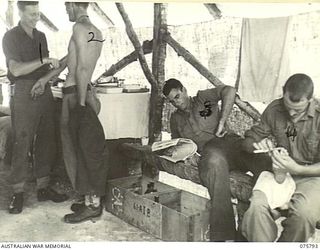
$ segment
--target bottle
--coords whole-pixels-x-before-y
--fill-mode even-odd
[[[154,182],[149,182],[147,185],[147,191],[146,189],[145,194],[152,193],[153,192],[157,192],[157,191],[154,186]]]

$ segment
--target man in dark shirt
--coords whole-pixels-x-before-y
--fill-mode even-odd
[[[9,206],[9,212],[14,214],[21,213],[23,206],[23,197],[24,185],[28,177],[30,157],[32,158],[33,168],[33,172],[37,180],[37,187],[38,191],[37,196],[39,201],[51,200],[55,202],[60,202],[64,201],[69,197],[60,194],[48,187],[49,183],[49,176],[55,155],[54,107],[53,98],[50,86],[47,86],[43,95],[36,99],[32,99],[31,92],[33,85],[37,84],[38,79],[49,71],[50,67],[56,68],[59,67],[59,61],[55,59],[49,58],[49,53],[45,34],[39,31],[35,28],[40,16],[38,2],[18,1],[20,20],[19,24],[4,35],[3,40],[3,50],[6,57],[6,61],[8,69],[8,77],[11,83],[14,84],[14,92],[10,102],[13,133],[14,137],[12,163],[12,170],[10,178],[14,193]]]
[[[221,86],[203,91],[199,91],[195,97],[189,97],[185,88],[180,81],[173,79],[168,79],[163,88],[163,93],[167,98],[178,110],[171,115],[170,124],[172,138],[178,138],[180,137],[192,139],[198,146],[198,150],[201,155],[199,167],[199,174],[201,181],[208,189],[211,199],[210,228],[210,238],[214,241],[220,241],[235,240],[235,226],[234,215],[231,200],[229,173],[230,170],[237,169],[245,171],[250,170],[253,174],[258,176],[261,172],[270,166],[270,159],[261,161],[261,155],[248,156],[240,151],[242,139],[238,136],[227,131],[226,122],[233,106],[236,92],[234,88],[229,86]],[[218,104],[221,100],[221,112]],[[260,161],[264,164],[253,164],[259,162]]]
[[[246,138],[243,143],[243,147],[246,151],[251,152],[255,149],[270,151],[272,162],[277,169],[281,169],[291,174],[296,184],[296,190],[291,199],[289,204],[288,217],[282,223],[284,229],[278,241],[291,241],[305,242],[314,234],[316,223],[320,217],[320,204],[319,200],[320,188],[320,102],[313,98],[313,83],[310,77],[304,74],[295,74],[288,79],[283,89],[283,97],[274,101],[267,107],[262,115],[260,124],[252,127],[246,134]],[[277,228],[270,209],[266,195],[262,192],[258,191],[254,191],[251,200],[250,207],[244,216],[242,226],[242,234],[250,241],[275,241],[278,235]],[[276,150],[271,151],[275,146],[268,138],[270,136],[275,137],[277,147],[282,147],[286,149],[289,155],[282,155]]]

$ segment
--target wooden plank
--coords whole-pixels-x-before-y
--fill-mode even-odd
[[[149,130],[153,131],[155,138],[159,138],[162,128],[162,114],[164,99],[162,94],[162,90],[165,79],[165,70],[166,48],[166,43],[162,37],[167,33],[167,4],[161,3],[154,3],[154,17],[153,40],[152,68],[152,72],[156,79],[158,83],[156,87],[152,87],[151,90],[150,116],[149,123]]]
[[[180,45],[177,41],[173,39],[169,33],[164,37],[164,38],[171,47],[176,51],[179,56],[181,56],[189,63],[203,76],[210,82],[215,86],[225,85],[215,76],[194,57],[190,52]],[[240,96],[236,96],[235,102],[239,107],[241,109],[244,111],[255,120],[258,121],[260,120],[260,113],[253,107],[247,102],[242,101],[239,97]]]
[[[114,23],[113,22],[106,14],[96,2],[90,2],[90,6],[93,10],[96,13],[108,24],[106,25],[113,26],[114,26]]]
[[[49,18],[45,17],[47,16],[45,15],[41,12],[40,13],[40,20],[46,27],[55,32],[57,32],[60,30],[52,23],[54,22],[51,22]]]
[[[144,75],[151,85],[151,88],[157,88],[158,84],[157,80],[156,79],[150,70],[145,58],[142,47],[137,36],[137,35],[134,30],[131,22],[126,12],[122,3],[116,3],[116,5],[122,17],[126,27],[126,31],[130,40],[132,43],[138,55],[139,62],[143,71]],[[154,128],[152,125],[151,129],[149,126],[149,139],[152,143],[154,140]],[[152,109],[150,109],[150,117],[154,116],[151,112]]]

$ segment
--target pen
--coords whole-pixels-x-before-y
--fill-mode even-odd
[[[271,152],[275,150],[280,150],[280,148],[276,147],[277,148],[269,149],[257,149],[252,152],[254,153],[264,153]]]

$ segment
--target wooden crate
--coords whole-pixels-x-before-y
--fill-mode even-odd
[[[106,203],[106,210],[127,222],[165,241],[209,241],[209,209],[206,208],[208,200],[191,193],[177,189],[173,187],[146,177],[135,176],[116,179],[108,182],[108,189]],[[147,184],[154,181],[156,192],[144,194],[147,189]]]

